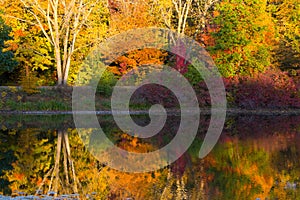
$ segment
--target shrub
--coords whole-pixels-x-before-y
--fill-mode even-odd
[[[107,97],[111,96],[113,89],[117,81],[117,80],[114,74],[106,70],[107,71],[104,71],[101,77],[97,87],[97,93],[98,93],[106,97]]]
[[[21,76],[20,79],[19,83],[21,86],[23,91],[27,93],[28,94],[32,94],[40,92],[38,89],[38,87],[37,83],[39,79],[35,76],[31,74],[27,75],[29,76]]]
[[[249,109],[264,108],[300,108],[300,101],[299,92],[293,79],[289,76],[287,72],[283,72],[279,70],[269,70],[264,73],[257,74],[253,76],[242,76],[233,78],[229,78],[223,79],[227,90],[228,95],[236,106],[243,108]],[[232,97],[235,99],[233,101]]]

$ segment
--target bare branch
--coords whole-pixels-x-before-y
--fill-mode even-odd
[[[46,12],[40,5],[37,0],[34,0],[34,6],[45,18],[46,16]]]
[[[55,10],[55,2],[54,4],[53,0],[48,0],[48,4],[50,4],[53,11]]]
[[[38,24],[46,38],[47,38],[52,45],[54,44],[53,42],[47,33],[42,23],[39,18],[34,12],[29,9],[27,10],[31,13],[38,23]],[[24,0],[20,0],[23,4],[25,7],[26,8],[28,8],[29,7]]]
[[[52,27],[53,23],[53,21],[51,24],[50,17],[50,3],[48,3],[47,14],[47,18],[46,16],[47,19],[49,28],[52,41],[54,42],[54,36]]]
[[[186,22],[190,8],[190,6],[192,2],[192,0],[187,0],[186,5],[185,3],[186,7],[185,5],[183,12],[185,12],[183,20],[182,30],[184,31],[185,30]],[[182,33],[184,33],[183,31]]]
[[[60,32],[63,32],[65,28],[65,27],[70,26],[70,20],[72,16],[73,15],[74,15],[75,0],[73,0],[69,3],[68,7],[65,5],[64,5],[65,9],[65,13],[63,19],[60,30]],[[63,1],[64,3],[65,4],[65,1]]]
[[[173,4],[175,7],[176,12],[179,13],[180,13],[178,5],[178,2],[176,0],[172,0]]]

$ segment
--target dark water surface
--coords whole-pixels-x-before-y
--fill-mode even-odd
[[[177,161],[169,166],[157,171],[145,173],[126,173],[112,169],[92,156],[85,147],[75,128],[71,115],[34,116],[26,115],[1,115],[0,120],[0,195],[13,196],[35,195],[37,196],[57,194],[60,198],[101,199],[176,199],[180,200],[187,199],[218,199],[222,200],[259,199],[300,199],[299,185],[300,181],[300,116],[228,116],[221,136],[215,148],[203,160],[197,157],[210,120],[209,116],[202,116],[197,136],[187,152],[180,157]],[[166,125],[161,132],[151,138],[141,139],[128,135],[119,129],[110,115],[98,116],[99,122],[107,137],[117,146],[127,151],[142,153],[153,151],[161,148],[169,143],[175,137],[181,118],[177,116],[168,117]],[[142,127],[150,122],[148,116],[133,116],[134,121]],[[85,128],[87,137],[92,132],[91,128]]]

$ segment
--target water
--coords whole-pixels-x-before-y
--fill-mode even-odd
[[[202,116],[197,136],[188,150],[174,163],[157,171],[145,173],[127,173],[115,170],[95,158],[85,147],[74,126],[72,116],[68,115],[50,116],[32,116],[28,115],[20,116],[2,115],[0,119],[0,194],[7,196],[24,196],[33,195],[40,198],[57,194],[62,199],[155,199],[220,199],[224,200],[241,199],[300,199],[299,183],[300,169],[299,155],[300,151],[300,116],[277,116],[269,117],[249,115],[245,116],[228,116],[221,137],[211,153],[203,159],[197,157],[209,123],[209,116]],[[117,146],[127,151],[143,153],[157,150],[168,144],[175,136],[180,120],[179,116],[169,117],[165,126],[160,133],[151,138],[141,139],[135,138],[121,131],[116,125],[111,116],[98,116],[99,122],[107,137]],[[146,125],[150,122],[148,116],[133,116],[135,122],[140,125]],[[87,136],[92,130],[85,128]],[[132,159],[132,163],[140,162]]]

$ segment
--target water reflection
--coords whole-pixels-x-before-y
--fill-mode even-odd
[[[60,196],[73,194],[73,198],[90,199],[124,199],[128,198],[137,199],[189,199],[193,200],[208,199],[300,199],[299,187],[300,167],[299,155],[300,151],[300,117],[283,117],[235,116],[228,117],[225,128],[217,145],[209,155],[203,159],[198,159],[198,154],[209,123],[209,117],[202,117],[198,134],[192,146],[173,164],[158,171],[147,173],[126,173],[114,170],[94,158],[85,148],[69,116],[60,117],[50,116],[27,118],[4,116],[0,120],[0,173],[0,194],[17,196],[24,195],[49,195]],[[119,147],[131,152],[144,152],[153,151],[162,147],[172,140],[178,128],[179,117],[169,118],[167,124],[160,133],[151,139],[140,139],[129,135],[121,131],[115,124],[110,116],[99,116],[100,124],[107,136],[112,141]],[[147,117],[140,116],[135,118],[136,123],[147,124]]]

